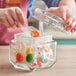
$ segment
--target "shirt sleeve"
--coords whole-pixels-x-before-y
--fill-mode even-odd
[[[60,1],[61,0],[43,0],[48,7],[48,8],[51,7],[57,7]]]
[[[28,0],[28,12],[27,17],[28,19],[31,15],[32,13],[31,9],[32,11],[32,5],[33,7],[34,0]]]

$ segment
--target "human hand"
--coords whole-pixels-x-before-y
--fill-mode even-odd
[[[23,24],[24,26],[25,20],[23,13],[20,8],[16,7],[10,7],[12,8],[8,8],[0,9],[0,23],[3,24],[9,28],[14,28],[21,27]]]
[[[63,26],[66,30],[67,31],[71,30],[69,31],[74,32],[76,31],[76,21],[73,17],[70,12],[70,8],[69,10],[67,6],[61,6],[59,7],[52,7],[46,10],[47,11],[55,15],[60,17],[66,22]],[[71,11],[72,11],[72,10],[71,9]]]

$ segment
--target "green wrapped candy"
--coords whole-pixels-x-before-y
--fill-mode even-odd
[[[45,56],[41,56],[41,62],[43,63],[47,63],[48,61],[48,59],[46,58],[43,57]]]
[[[30,63],[31,62],[33,61],[33,55],[31,53],[26,56],[26,61]]]
[[[47,63],[48,61],[48,59],[46,58],[44,59],[42,59],[41,62],[43,63]]]

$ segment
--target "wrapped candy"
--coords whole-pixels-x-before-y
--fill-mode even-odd
[[[28,37],[37,37],[41,36],[41,32],[35,28],[31,26],[29,27],[27,26],[26,28],[22,28],[22,29],[24,32],[23,33],[19,33],[15,34],[14,38],[16,39],[20,38],[21,40],[23,36],[23,38]]]

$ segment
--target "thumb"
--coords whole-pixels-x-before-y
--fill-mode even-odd
[[[47,12],[53,13],[59,8],[57,7],[51,7],[51,8],[44,10]]]

